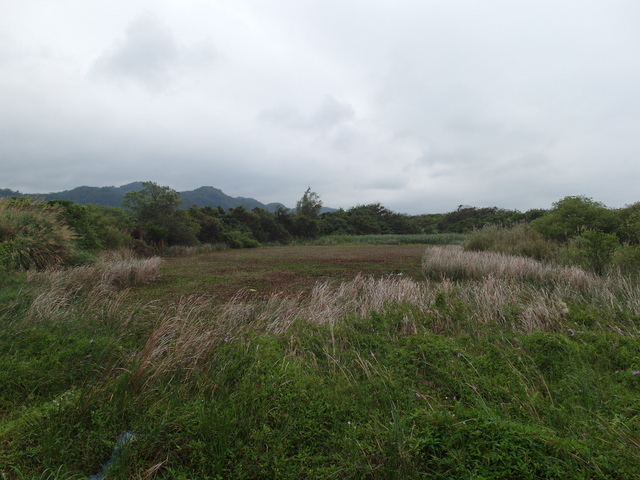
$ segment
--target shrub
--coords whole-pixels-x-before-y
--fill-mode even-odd
[[[556,259],[557,253],[555,245],[546,239],[528,224],[522,223],[510,228],[506,228],[498,226],[488,226],[474,232],[463,244],[465,250],[472,251],[490,251],[529,257],[539,260],[549,260]]]
[[[599,231],[585,231],[578,240],[578,246],[581,251],[584,263],[588,267],[593,270],[596,274],[601,275],[605,272],[611,262],[612,257],[619,244],[616,235],[604,233]]]
[[[625,274],[636,274],[640,272],[640,246],[634,245],[630,246],[621,246],[615,251],[612,257],[612,266],[618,269]]]
[[[14,200],[0,200],[0,262],[11,268],[28,270],[33,269],[42,269],[67,263],[74,252],[76,235],[64,220],[60,206],[44,203],[28,198],[21,198]]]

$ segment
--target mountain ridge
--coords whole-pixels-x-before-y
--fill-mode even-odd
[[[0,189],[0,197],[37,197],[46,200],[71,200],[83,205],[90,204],[115,207],[120,207],[126,193],[144,188],[143,182],[137,181],[117,187],[113,186],[100,187],[82,186],[60,192],[24,194],[10,189]],[[243,197],[231,197],[219,189],[211,186],[203,186],[192,190],[178,192],[184,209],[194,205],[198,207],[211,206],[226,209],[242,206],[250,210],[257,207],[273,212],[280,208],[288,209],[285,205],[277,202],[265,204],[253,198]]]

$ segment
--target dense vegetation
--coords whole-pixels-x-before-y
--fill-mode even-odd
[[[566,247],[562,261],[580,263],[602,275],[613,264],[633,269],[640,259],[640,202],[618,209],[611,209],[587,197],[566,197],[553,204],[550,210],[533,210],[523,213],[516,210],[462,206],[450,213],[411,216],[394,212],[379,204],[360,205],[347,209],[321,213],[322,203],[319,196],[308,188],[293,211],[280,206],[274,211],[257,208],[249,210],[242,206],[226,209],[209,206],[184,206],[177,191],[146,181],[140,189],[127,191],[120,207],[83,205],[67,200],[39,201],[23,197],[0,200],[0,262],[25,268],[46,266],[47,262],[37,262],[31,265],[16,260],[19,241],[40,230],[39,235],[50,235],[53,243],[70,233],[76,240],[62,257],[58,256],[52,262],[74,264],[91,261],[93,255],[102,250],[129,247],[144,255],[158,254],[170,247],[208,244],[239,248],[317,240],[326,237],[320,243],[335,243],[346,237],[376,235],[413,236],[413,241],[420,243],[434,243],[433,237],[423,235],[466,234],[491,226],[498,229],[526,225],[531,235],[538,235],[536,242],[546,241]],[[537,255],[559,258],[553,247]],[[32,234],[19,235],[27,228],[31,228]],[[16,214],[22,227],[15,228]],[[35,209],[39,211],[38,218],[34,218]],[[17,213],[22,207],[24,215]]]
[[[3,200],[0,208],[0,477],[68,479],[96,474],[113,454],[106,478],[241,479],[333,478],[358,479],[417,478],[636,479],[640,470],[640,336],[640,284],[640,203],[614,211],[586,197],[565,197],[548,210],[522,218],[514,212],[464,207],[437,220],[396,214],[377,204],[320,215],[320,197],[307,189],[294,212],[198,207],[180,209],[172,189],[151,184],[128,194],[124,208],[85,206],[66,201]],[[342,242],[369,241],[383,246],[352,248],[364,255],[369,247],[381,252],[402,249],[403,238],[425,237],[429,231],[433,243],[453,241],[462,245],[426,246],[418,268],[400,268],[384,258],[346,261]],[[282,255],[265,269],[278,290],[256,291],[249,273],[259,256]],[[245,246],[302,241],[326,246],[294,246],[257,250],[216,250],[213,245]],[[300,248],[321,250],[323,261],[309,262],[309,250],[294,256]],[[240,285],[247,284],[222,299],[223,285]],[[231,267],[222,272],[223,259],[234,253]],[[154,252],[191,257],[158,258]]]
[[[248,478],[462,478],[633,479],[640,470],[639,392],[640,386],[640,293],[632,278],[616,275],[598,276],[580,269],[497,252],[464,250],[459,247],[426,247],[421,270],[324,282],[296,293],[296,283],[263,298],[246,289],[222,302],[191,287],[194,294],[167,300],[170,286],[161,277],[175,274],[160,265],[159,258],[144,259],[111,255],[92,265],[2,278],[0,321],[0,472],[8,478],[84,478],[99,471],[112,454],[117,438],[124,439],[107,478]],[[158,296],[142,303],[132,300],[132,294],[149,288]],[[339,258],[342,247],[303,247],[320,249]],[[198,256],[195,264],[206,264],[210,255],[226,255],[229,251]],[[280,254],[284,262],[298,247],[286,247]],[[182,259],[172,259],[168,268],[180,268]],[[191,282],[193,270],[180,281]]]

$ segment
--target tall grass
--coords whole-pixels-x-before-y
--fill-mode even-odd
[[[161,262],[159,256],[146,259],[131,258],[118,260],[102,260],[95,264],[63,269],[51,269],[39,272],[28,272],[27,282],[36,293],[30,307],[30,316],[34,319],[48,319],[65,317],[73,308],[80,308],[84,311],[89,311],[97,305],[109,305],[109,311],[116,311],[126,300],[126,289],[138,285],[143,285],[157,279]]]
[[[45,203],[26,198],[14,200],[0,199],[0,264],[4,264],[9,267],[27,270],[32,269],[43,269],[64,264],[69,260],[75,248],[75,234],[65,222],[59,206]]]
[[[640,390],[640,338],[638,331],[640,289],[634,280],[569,272],[560,266],[520,263],[520,257],[430,246],[424,258],[425,280],[394,275],[374,277],[361,275],[350,281],[321,282],[301,294],[277,293],[265,299],[247,288],[221,306],[209,296],[185,296],[163,310],[127,304],[125,296],[105,323],[101,305],[80,290],[60,314],[66,321],[36,322],[28,315],[6,325],[0,337],[0,407],[11,413],[0,415],[0,471],[9,478],[56,471],[60,464],[86,477],[98,471],[112,453],[114,439],[126,430],[136,435],[109,472],[110,478],[235,478],[258,479],[340,478],[349,479],[426,478],[633,479],[640,470],[637,394]],[[92,275],[82,269],[58,278],[52,271],[41,275],[42,289],[60,281],[60,303],[81,284],[105,297],[135,287],[131,274],[122,273],[127,282],[104,281],[97,266]],[[145,322],[132,325],[135,316],[145,316]],[[463,265],[475,273],[462,275]]]
[[[584,271],[578,267],[567,267],[545,262],[541,262],[529,257],[493,252],[480,252],[466,251],[459,248],[431,248],[423,255],[423,270],[430,278],[439,278],[444,277],[454,280],[479,280],[490,275],[503,279],[517,280],[543,284],[554,283],[558,282],[571,285],[577,288],[589,288],[598,283],[597,277]]]
[[[546,239],[528,224],[522,223],[512,227],[488,226],[474,232],[466,238],[462,244],[465,250],[472,251],[488,251],[532,258],[539,260],[555,260],[559,258],[558,248],[556,244]]]

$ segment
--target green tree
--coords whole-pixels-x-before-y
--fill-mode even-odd
[[[197,237],[200,242],[212,244],[215,243],[224,243],[224,232],[221,217],[224,216],[224,211],[220,212],[218,209],[208,205],[200,208],[194,205],[187,210],[190,216],[199,226]]]
[[[604,233],[611,233],[615,231],[618,223],[615,213],[607,208],[602,204],[584,196],[568,196],[553,204],[553,208],[543,216],[532,221],[531,225],[550,240],[565,241],[578,237],[584,232],[591,230],[600,231]]]
[[[161,247],[165,245],[194,244],[198,242],[196,237],[199,228],[196,222],[190,217],[186,211],[178,211],[177,207],[181,202],[178,192],[166,186],[160,186],[153,182],[143,182],[143,189],[126,193],[123,202],[123,206],[130,211],[135,223],[135,233],[138,238],[148,243]]]
[[[631,205],[628,205],[618,211],[618,216],[620,224],[618,232],[618,235],[623,242],[627,244],[634,245],[640,244],[640,202],[637,202]]]
[[[507,210],[494,207],[477,208],[475,207],[460,205],[455,211],[444,214],[440,220],[438,226],[438,230],[442,232],[461,233],[469,233],[476,229],[480,229],[488,225],[511,226],[524,219],[524,215],[520,212],[516,210]]]
[[[114,249],[127,246],[131,246],[133,240],[132,235],[134,228],[133,222],[131,217],[126,210],[120,207],[107,206],[88,204],[85,207],[90,216],[91,222],[94,226],[101,244],[106,249]]]
[[[308,187],[303,196],[297,203],[296,208],[296,213],[300,216],[304,216],[313,219],[317,219],[319,215],[320,211],[322,207],[322,202],[319,197],[317,193],[311,191],[311,187]]]
[[[322,203],[317,193],[311,191],[310,186],[305,192],[302,198],[297,202],[296,209],[296,217],[294,225],[295,234],[300,237],[305,238],[315,238],[320,234],[321,230],[319,216],[320,211],[322,207]]]

